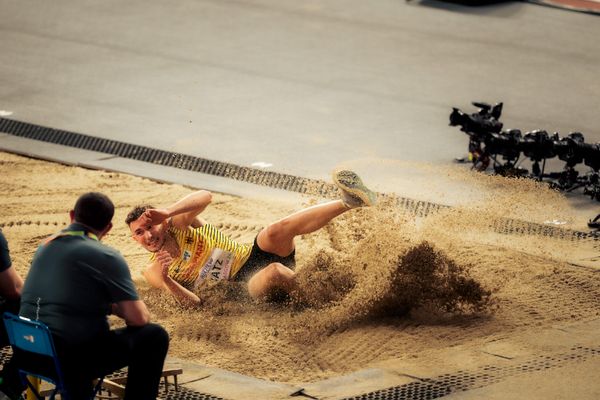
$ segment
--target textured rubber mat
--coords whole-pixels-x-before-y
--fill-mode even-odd
[[[528,0],[529,2],[542,5],[574,11],[583,12],[598,15],[600,15],[600,1],[596,0]]]

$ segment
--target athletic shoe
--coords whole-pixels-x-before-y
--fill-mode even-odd
[[[346,170],[339,170],[333,172],[333,180],[337,187],[341,190],[343,203],[349,208],[353,208],[371,206],[375,204],[377,200],[376,194],[366,187],[359,176],[352,171]]]

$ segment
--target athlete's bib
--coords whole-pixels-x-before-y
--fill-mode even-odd
[[[234,260],[234,253],[220,249],[213,249],[210,256],[201,269],[199,274],[194,284],[194,288],[197,288],[207,279],[218,281],[219,280],[229,280],[230,271]]]
[[[168,232],[175,239],[180,251],[179,257],[174,258],[168,268],[168,276],[190,290],[200,289],[202,285],[211,282],[215,283],[222,280],[229,280],[237,273],[248,258],[252,248],[252,244],[240,244],[225,235],[213,226],[205,223],[202,227],[195,228],[189,227],[183,230],[171,226]],[[157,262],[154,253],[151,257],[152,262]]]

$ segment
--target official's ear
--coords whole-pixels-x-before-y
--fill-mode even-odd
[[[113,225],[111,221],[100,233],[100,237],[102,237],[106,235],[111,229],[112,229]]]
[[[69,214],[71,222],[71,223],[75,222],[75,217],[74,210],[70,210]]]

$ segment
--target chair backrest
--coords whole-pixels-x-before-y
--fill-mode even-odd
[[[51,359],[54,366],[54,370],[55,376],[50,377],[47,370],[41,376],[37,370],[39,366],[33,364],[29,365],[24,369],[19,366],[18,370],[22,381],[31,391],[35,398],[42,400],[46,398],[39,393],[39,388],[25,377],[28,375],[42,379],[54,384],[55,388],[51,392],[50,399],[54,400],[56,394],[60,392],[63,399],[69,399],[68,395],[64,390],[64,381],[50,330],[44,323],[15,315],[9,312],[5,312],[3,318],[10,344],[14,350],[21,350]]]
[[[50,330],[45,324],[39,321],[34,321],[27,318],[15,315],[9,312],[5,312],[3,316],[4,322],[11,347],[21,350],[51,358],[54,364],[54,371],[57,377],[53,378],[46,375],[40,375],[35,372],[19,369],[20,375],[31,375],[53,383],[55,387],[50,396],[50,400],[54,399],[55,394],[60,392],[62,400],[69,400],[70,397],[64,387],[64,381],[58,358]],[[104,377],[101,376],[90,395],[90,399],[94,399],[101,388]],[[37,399],[43,399],[38,390],[27,379],[27,384]]]
[[[41,322],[35,321],[6,312],[4,315],[4,320],[10,344],[15,347],[26,351],[55,358],[56,356],[51,334],[47,326]]]

